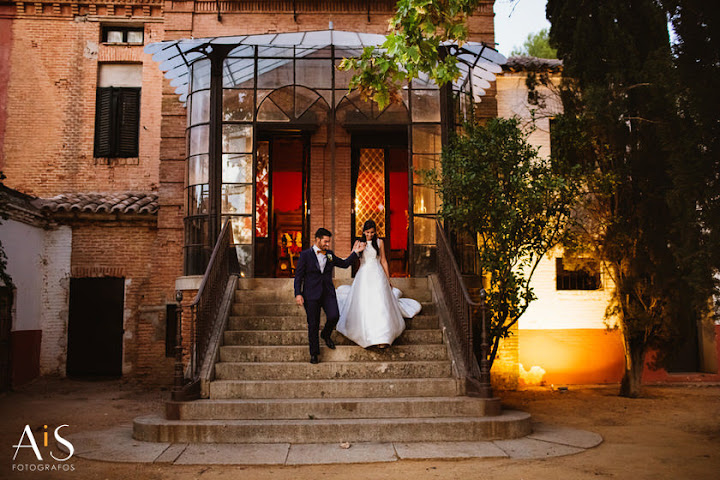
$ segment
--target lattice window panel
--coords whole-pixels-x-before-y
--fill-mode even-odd
[[[257,155],[256,176],[256,237],[268,237],[269,201],[269,142],[265,141],[259,143]]]
[[[355,231],[360,235],[365,221],[372,220],[376,223],[378,237],[385,237],[386,212],[385,203],[385,161],[383,149],[361,149],[360,153],[358,177],[355,193],[355,216],[356,222]]]

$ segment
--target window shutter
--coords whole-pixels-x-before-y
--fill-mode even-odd
[[[108,157],[112,155],[112,147],[111,143],[112,133],[112,120],[113,116],[112,101],[112,87],[105,88],[97,88],[96,99],[95,133],[94,150],[94,157]]]
[[[140,88],[124,88],[120,90],[118,98],[118,122],[117,157],[138,157],[138,145],[140,110]]]

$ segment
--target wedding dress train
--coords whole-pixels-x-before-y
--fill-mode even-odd
[[[405,318],[413,318],[421,309],[420,303],[413,299],[401,298],[402,292],[398,289],[391,286],[373,247],[368,245],[361,258],[361,263],[352,285],[343,285],[337,288],[337,296],[340,318],[336,328],[343,335],[364,348],[374,345],[391,344],[405,329]]]

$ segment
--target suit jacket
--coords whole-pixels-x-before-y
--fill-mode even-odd
[[[294,287],[295,295],[302,295],[307,300],[319,300],[324,293],[336,294],[332,280],[333,267],[347,268],[358,258],[355,252],[345,259],[338,258],[331,250],[327,250],[327,261],[323,272],[321,272],[317,256],[312,247],[301,252],[296,268],[294,282]]]

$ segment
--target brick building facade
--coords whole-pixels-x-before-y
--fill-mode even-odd
[[[34,204],[41,216],[72,232],[64,246],[48,244],[44,255],[58,256],[61,246],[69,261],[60,276],[65,292],[45,307],[43,315],[57,320],[32,328],[43,332],[32,341],[39,352],[39,372],[65,374],[68,370],[68,356],[72,356],[73,295],[71,285],[82,286],[81,280],[117,280],[113,287],[122,299],[121,326],[114,335],[121,335],[119,368],[123,375],[152,383],[170,382],[173,361],[166,356],[167,314],[176,303],[175,288],[197,288],[199,268],[188,269],[188,131],[190,106],[180,101],[176,82],[165,78],[146,48],[148,44],[204,38],[331,30],[384,35],[395,1],[383,0],[364,2],[340,1],[199,1],[124,0],[101,4],[84,1],[62,0],[58,2],[0,2],[0,168],[6,176],[5,186],[38,199]],[[268,126],[258,128],[252,155],[265,138],[277,154],[301,136],[306,150],[304,237],[322,225],[333,230],[335,249],[345,255],[356,232],[351,214],[357,204],[353,173],[360,147],[383,147],[388,156],[413,146],[409,139],[372,146],[366,139],[383,131],[320,122],[310,128],[289,128],[290,132]],[[100,120],[106,107],[124,116],[125,94],[133,94],[139,108],[135,156],[122,151],[122,145],[102,145]],[[494,44],[492,1],[482,3],[469,22],[472,41]],[[413,230],[411,220],[398,227],[403,248],[398,248],[396,274],[413,274]],[[416,211],[413,187],[406,154],[404,174],[394,188],[406,182],[403,217],[432,221],[433,208]],[[494,87],[484,81],[486,93],[481,105],[482,115],[495,116]],[[152,210],[134,211],[119,195],[135,198],[154,197]],[[409,129],[413,121],[406,105],[403,119],[388,137]],[[283,274],[278,253],[274,253],[265,275]],[[431,238],[417,248],[417,258],[431,258]],[[439,134],[430,139],[438,144],[422,154],[436,162],[439,151]],[[20,337],[28,327],[15,323],[13,335]],[[369,123],[383,124],[371,111]],[[254,258],[262,258],[266,253],[253,251]],[[430,127],[439,129],[439,116]]]

